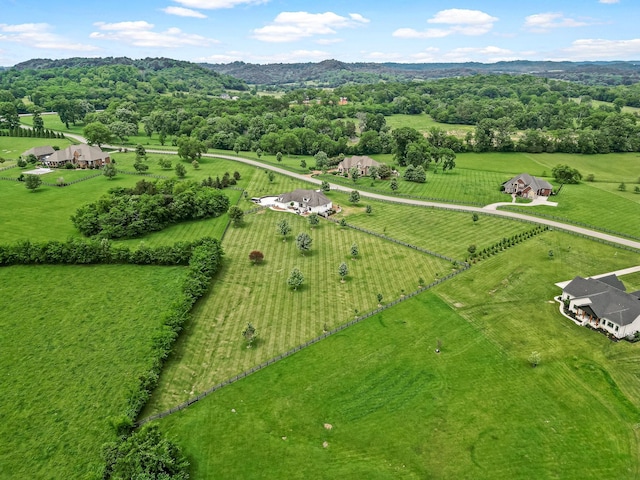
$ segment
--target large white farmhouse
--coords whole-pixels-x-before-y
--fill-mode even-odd
[[[312,213],[324,214],[332,209],[332,203],[330,199],[320,191],[312,190],[297,189],[292,192],[280,194],[274,201],[274,206],[284,209],[291,209],[301,214]]]

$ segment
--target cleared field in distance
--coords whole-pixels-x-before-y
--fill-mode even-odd
[[[138,376],[148,370],[153,335],[159,329],[162,315],[179,293],[185,268],[117,265],[93,266],[16,266],[0,268],[0,392],[0,436],[3,446],[0,450],[0,478],[83,478],[101,465],[100,450],[103,442],[115,440],[109,418],[124,413],[128,391],[137,386]]]
[[[264,465],[269,465],[268,478],[352,478],[468,478],[491,479],[534,478],[636,478],[638,469],[638,442],[632,430],[639,417],[640,361],[637,345],[610,342],[601,334],[576,326],[559,314],[557,302],[548,303],[559,291],[552,283],[579,273],[584,275],[629,266],[637,260],[637,255],[556,232],[548,232],[473,267],[463,275],[253,375],[184,410],[160,421],[160,426],[184,445],[196,478],[265,476]],[[535,370],[526,361],[532,350],[540,351],[542,362]],[[550,247],[557,253],[552,261],[546,257]],[[440,355],[434,352],[439,338],[442,342]]]
[[[174,355],[167,364],[147,413],[171,407],[221,381],[321,334],[323,330],[333,328],[377,307],[376,293],[383,293],[385,303],[417,289],[420,277],[427,283],[452,271],[451,263],[352,229],[340,229],[336,224],[325,221],[311,231],[305,218],[286,213],[267,211],[248,216],[244,228],[229,228],[224,241],[225,263],[210,291],[197,305],[193,313],[193,319],[179,340]],[[257,348],[246,349],[241,334],[248,321],[261,333]],[[297,251],[294,238],[300,232],[308,232],[313,240],[311,252],[303,256]],[[294,292],[287,284],[287,279],[293,267],[299,267],[306,279],[302,288]],[[276,232],[276,223],[285,217],[292,226],[292,233],[286,243]],[[252,266],[248,259],[249,252],[255,249],[262,251],[266,258],[262,265]],[[349,273],[345,284],[340,282],[337,269],[342,261],[348,263]],[[351,259],[350,248],[353,243],[358,245],[360,254],[357,260]]]
[[[475,129],[475,125],[455,124],[448,124],[436,122],[430,115],[424,114],[414,115],[396,114],[385,117],[387,125],[393,129],[403,127],[408,127],[413,128],[423,133],[427,133],[430,128],[436,127],[446,131],[450,134],[458,136],[463,136],[469,131],[473,132]]]
[[[72,143],[66,139],[50,139],[38,138],[10,137],[0,136],[0,157],[13,161],[17,160],[20,155],[27,150],[33,147],[40,146],[59,146],[62,150]],[[8,165],[11,163],[7,162],[3,164],[0,164],[0,168]],[[2,174],[0,176],[6,176],[8,175]]]

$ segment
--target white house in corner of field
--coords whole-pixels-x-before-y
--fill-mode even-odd
[[[292,192],[280,194],[274,202],[274,206],[283,209],[291,209],[301,214],[312,213],[324,214],[333,208],[332,203],[330,199],[320,191],[312,190],[297,189]]]
[[[600,329],[618,338],[622,338],[631,335],[640,330],[640,291],[627,293],[624,285],[615,274],[597,279],[591,278],[576,277],[563,288],[562,299],[568,306],[568,310],[574,314],[576,319],[586,325]]]

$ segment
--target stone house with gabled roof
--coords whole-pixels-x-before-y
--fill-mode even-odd
[[[273,203],[277,208],[294,210],[296,213],[303,214],[312,213],[325,214],[332,209],[332,201],[325,195],[321,191],[313,190],[297,189],[292,192],[280,194]]]
[[[600,329],[618,338],[622,338],[631,335],[640,330],[640,291],[627,293],[624,284],[613,274],[608,276],[597,279],[577,276],[563,288],[562,299],[568,311],[575,315],[576,320],[592,327]]]
[[[78,168],[87,169],[100,168],[107,164],[111,163],[110,155],[102,150],[98,147],[85,144],[72,145],[63,150],[58,151],[43,160],[43,164],[49,167],[62,167],[69,163]]]
[[[25,159],[32,154],[40,161],[44,160],[49,156],[55,153],[55,150],[50,146],[39,146],[37,147],[33,147],[26,151],[21,154],[21,157]]]
[[[550,196],[554,187],[545,180],[541,178],[532,176],[527,173],[522,173],[503,183],[502,186],[504,192],[510,194],[533,199],[539,196]]]
[[[349,174],[351,168],[356,167],[361,177],[362,176],[368,176],[370,168],[374,166],[377,168],[381,166],[382,164],[378,162],[367,156],[354,156],[343,159],[343,161],[338,164],[337,169],[340,174]]]

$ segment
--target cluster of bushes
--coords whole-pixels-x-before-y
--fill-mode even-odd
[[[47,129],[28,129],[17,127],[19,128],[15,128],[7,130],[0,130],[0,136],[17,137],[42,138],[65,138],[64,134],[55,132]]]
[[[420,183],[426,183],[426,173],[421,164],[416,167],[410,164],[405,171],[403,178],[408,181]]]
[[[235,171],[232,177],[229,172],[225,172],[221,180],[218,176],[214,179],[210,176],[202,180],[201,185],[205,187],[209,187],[219,189],[223,189],[229,186],[234,186],[241,178],[239,171]]]
[[[51,264],[127,264],[150,265],[187,265],[190,260],[195,249],[207,243],[209,239],[204,239],[191,242],[178,242],[172,245],[150,247],[142,244],[134,251],[123,245],[117,245],[107,239],[70,239],[64,242],[58,241],[32,242],[25,240],[7,245],[0,245],[0,266],[16,265]]]
[[[488,258],[527,239],[534,237],[536,235],[548,230],[549,226],[536,226],[536,227],[526,232],[514,235],[508,238],[504,237],[501,241],[497,242],[489,247],[485,248],[481,251],[477,251],[473,248],[469,247],[469,251],[470,255],[466,258],[466,262],[471,262],[475,263],[480,260]]]
[[[150,232],[160,230],[173,223],[189,220],[220,216],[229,209],[229,199],[217,189],[203,186],[195,182],[179,182],[173,179],[153,182],[140,181],[134,189],[120,188],[111,189],[108,194],[97,201],[80,207],[71,218],[76,228],[85,236],[98,236],[102,238],[126,238],[135,237]]]

